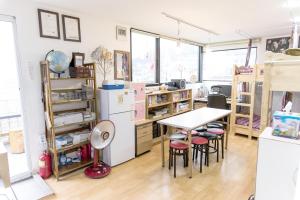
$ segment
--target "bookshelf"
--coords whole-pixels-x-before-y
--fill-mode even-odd
[[[52,171],[58,181],[60,177],[92,164],[92,159],[90,158],[77,162],[73,162],[61,165],[59,161],[60,154],[65,154],[77,151],[85,145],[90,144],[86,138],[86,140],[58,147],[57,144],[57,137],[65,136],[74,133],[79,133],[83,131],[87,133],[91,131],[98,121],[97,116],[96,84],[95,67],[94,63],[84,64],[84,67],[90,69],[90,77],[82,78],[70,78],[66,77],[60,78],[53,78],[53,75],[48,66],[48,62],[44,61],[40,62],[41,70],[42,82],[44,109],[45,113],[46,135],[48,149],[51,154],[52,162]],[[61,115],[66,115],[76,113],[80,116],[82,114],[82,120],[72,121],[71,119],[68,123],[58,124],[56,119]],[[78,87],[83,84],[85,86]]]
[[[147,122],[151,121],[154,125],[156,121],[187,112],[192,110],[193,106],[192,95],[192,89],[179,89],[181,90],[169,91],[157,91],[147,94],[146,95],[146,118]],[[155,134],[153,134],[153,144],[159,143],[160,142],[159,133]],[[155,128],[152,129],[155,130]]]

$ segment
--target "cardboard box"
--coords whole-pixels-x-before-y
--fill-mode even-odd
[[[2,143],[1,141],[0,144],[0,164],[1,162],[0,167],[0,179],[2,179],[4,184],[4,187],[9,187],[11,183],[10,182],[10,178],[8,162],[8,158],[6,149]]]
[[[9,133],[9,141],[10,145],[11,153],[24,153],[24,141],[23,132],[21,131],[12,131],[10,132]]]

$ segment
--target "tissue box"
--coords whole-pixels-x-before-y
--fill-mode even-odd
[[[299,136],[300,120],[300,113],[289,113],[278,111],[276,111],[273,115],[273,135],[277,136],[281,136],[285,137],[298,139],[300,135]]]

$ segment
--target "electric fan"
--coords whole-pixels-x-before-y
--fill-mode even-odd
[[[86,176],[94,179],[106,177],[110,172],[111,170],[111,167],[99,159],[99,150],[103,149],[109,145],[112,141],[114,137],[115,133],[115,128],[114,123],[108,120],[103,120],[95,126],[90,135],[90,141],[93,148],[94,146],[94,161],[93,165],[87,168],[86,168],[84,172]]]

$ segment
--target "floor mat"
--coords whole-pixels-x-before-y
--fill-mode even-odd
[[[37,200],[42,198],[53,194],[53,192],[50,188],[45,182],[39,175],[34,175],[34,176],[30,178],[13,184],[12,187],[13,190],[16,195],[18,200]]]

